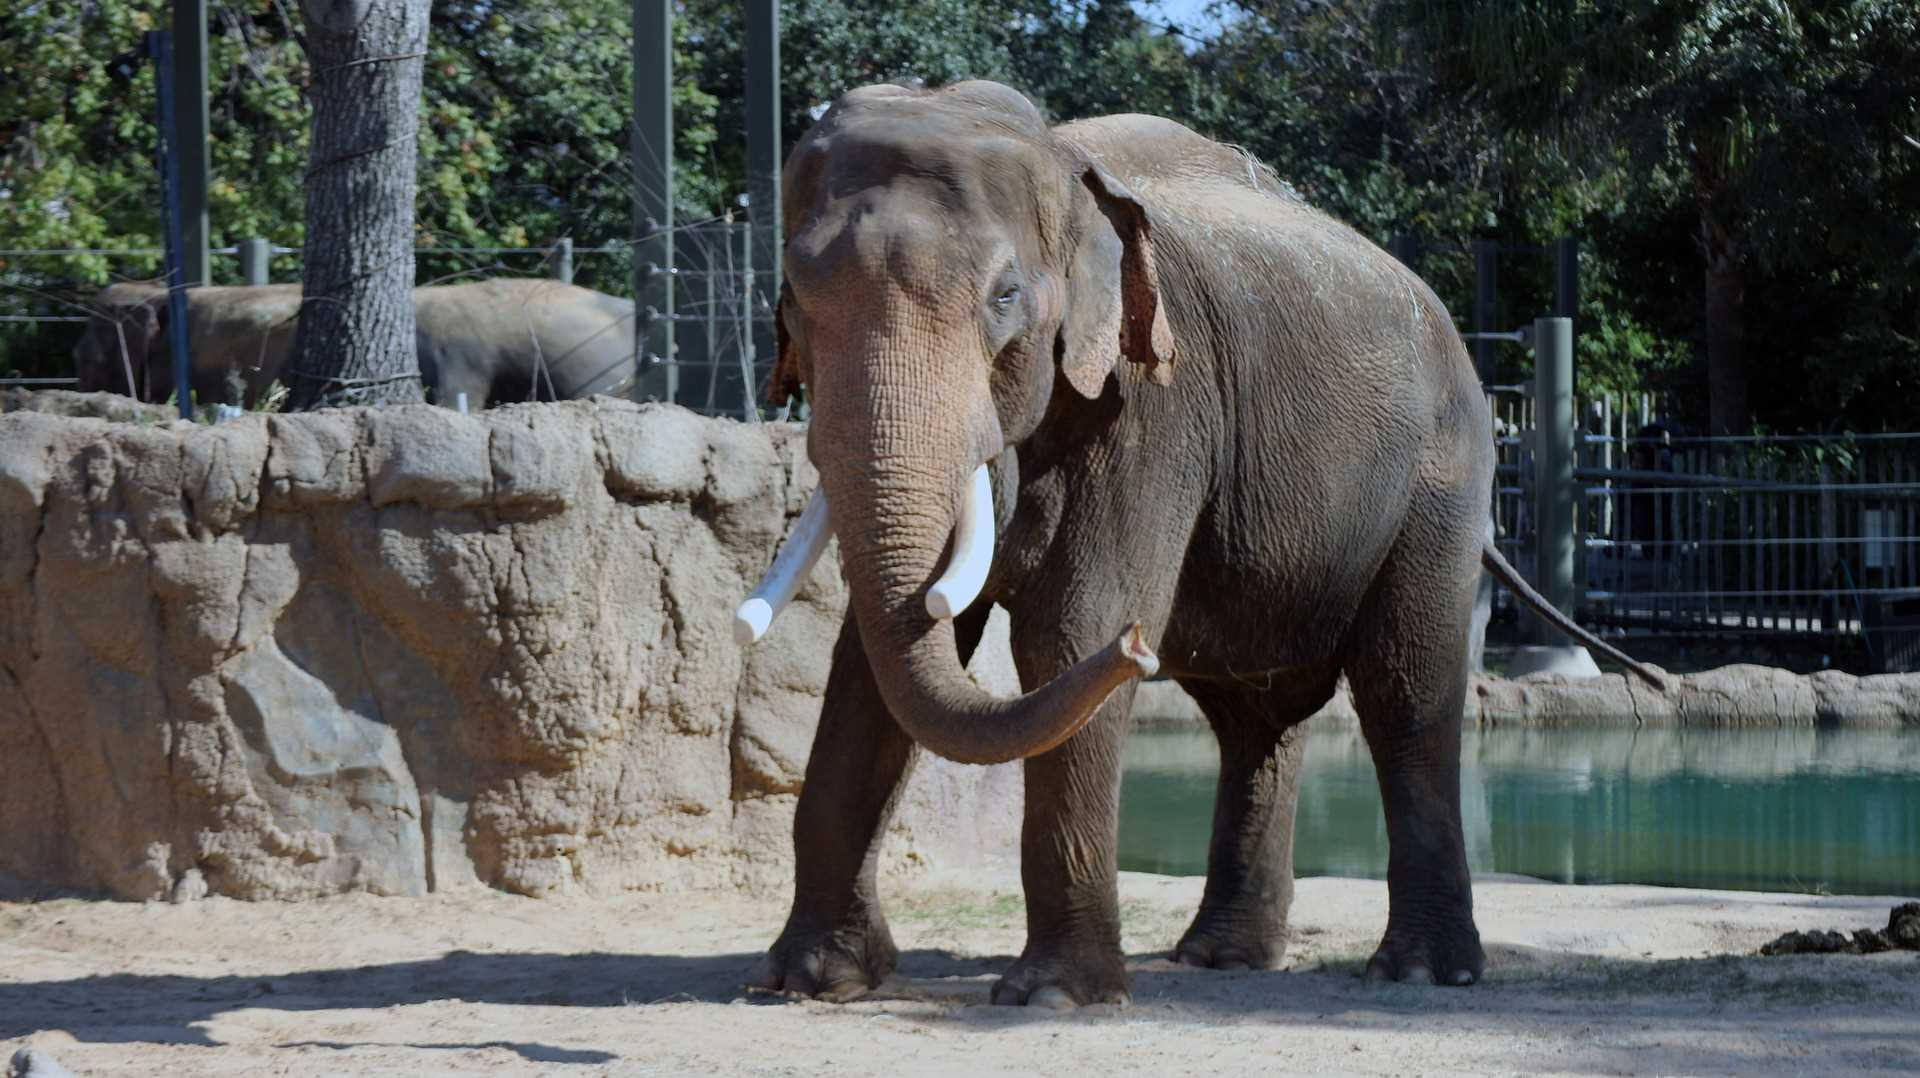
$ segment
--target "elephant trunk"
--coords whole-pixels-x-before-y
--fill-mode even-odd
[[[868,661],[891,713],[909,736],[934,753],[959,762],[992,764],[1040,754],[1063,742],[1087,722],[1113,689],[1158,667],[1136,623],[1104,649],[1018,699],[1002,700],[983,691],[968,677],[959,658],[951,619],[929,613],[927,598],[954,530],[966,480],[989,447],[982,445],[962,454],[947,446],[920,445],[917,449],[850,460],[820,459],[822,479]],[[929,441],[969,442],[969,438],[939,439],[941,422],[929,415],[926,422],[866,422],[850,437],[828,435],[831,444],[872,446]],[[815,424],[833,422],[816,409]],[[948,609],[936,594],[934,608]]]

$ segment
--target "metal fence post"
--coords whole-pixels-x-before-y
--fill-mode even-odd
[[[1475,294],[1472,315],[1472,329],[1477,334],[1493,333],[1497,310],[1497,242],[1486,239],[1476,239],[1473,243],[1474,275]],[[1472,341],[1475,367],[1483,384],[1495,381],[1494,340],[1483,336],[1478,336]]]
[[[1540,318],[1534,322],[1536,436],[1535,455],[1536,541],[1536,586],[1554,606],[1570,616],[1574,610],[1574,504],[1576,495],[1574,478],[1573,349],[1572,320],[1560,317]],[[1559,632],[1536,618],[1536,640],[1542,644],[1558,642]]]
[[[635,336],[643,375],[650,361],[656,360],[664,367],[664,400],[674,401],[678,394],[678,369],[675,345],[674,214],[671,29],[673,5],[671,0],[633,0],[633,82],[634,114],[632,155],[636,244],[634,254],[636,312],[640,319]]]
[[[249,286],[266,286],[269,282],[270,276],[269,269],[270,249],[268,243],[265,239],[255,237],[242,240],[238,246],[238,256],[244,283]]]
[[[165,237],[165,271],[168,284],[169,335],[177,407],[181,418],[193,420],[194,411],[190,384],[182,236],[179,201],[180,184],[174,118],[174,92],[170,35],[165,31],[148,31],[145,36],[146,49],[154,64],[156,92],[156,125],[161,141],[156,162],[161,172]]]
[[[1390,238],[1388,251],[1401,263],[1418,274],[1416,263],[1418,259],[1419,245],[1413,236],[1403,233],[1397,233]]]
[[[561,237],[553,245],[550,256],[550,267],[554,278],[565,283],[572,283],[574,276],[573,249],[573,241],[571,237]]]
[[[755,370],[757,359],[757,343],[755,337],[754,302],[756,226],[753,209],[750,203],[747,221],[741,231],[742,246],[741,305],[742,319],[739,357],[742,387],[741,411],[743,420],[758,422],[758,385]]]
[[[172,0],[171,72],[174,98],[173,126],[165,133],[174,151],[180,182],[176,192],[181,218],[182,244],[180,258],[183,286],[192,287],[210,284],[208,195],[210,171],[207,38],[208,0]]]
[[[762,269],[749,281],[749,330],[756,355],[772,354],[775,341],[771,326],[752,318],[754,293],[771,299],[779,295],[782,239],[781,196],[781,64],[779,3],[775,0],[749,0],[745,5],[745,70],[744,74],[749,202],[748,225],[752,235],[751,264]],[[744,406],[757,416],[759,388],[751,372],[743,379]]]
[[[1579,299],[1579,239],[1569,236],[1555,238],[1553,245],[1555,269],[1555,298],[1554,315],[1570,319],[1577,318]]]

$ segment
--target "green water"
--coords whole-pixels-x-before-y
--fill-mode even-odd
[[[1476,872],[1514,873],[1569,883],[1629,883],[1731,889],[1910,895],[1920,893],[1920,732],[1837,730],[1700,731],[1590,730],[1469,731],[1461,755],[1463,824],[1470,866]],[[1136,731],[1129,740],[1121,808],[1120,867],[1182,876],[1204,874],[1217,766],[1213,736],[1201,731]],[[1382,877],[1387,860],[1387,838],[1371,760],[1357,730],[1311,732],[1296,824],[1295,874]]]

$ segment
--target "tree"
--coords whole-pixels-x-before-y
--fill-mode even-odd
[[[312,69],[311,163],[306,176],[306,228],[303,307],[289,369],[292,408],[422,401],[416,345],[414,310],[414,207],[419,107],[428,29],[429,0],[303,0],[307,53]]]
[[[1538,0],[1386,0],[1381,5],[1381,32],[1404,40],[1409,60],[1427,65],[1447,95],[1488,108],[1511,130],[1534,135],[1603,168],[1625,168],[1636,185],[1631,197],[1660,205],[1683,199],[1690,208],[1690,242],[1699,260],[1700,334],[1706,359],[1710,430],[1720,434],[1744,432],[1750,423],[1752,290],[1757,278],[1784,270],[1812,284],[1835,272],[1832,240],[1844,236],[1872,265],[1891,272],[1896,311],[1913,290],[1898,267],[1914,248],[1912,226],[1885,217],[1885,203],[1869,196],[1907,185],[1914,165],[1899,160],[1898,138],[1913,121],[1920,43],[1914,6],[1907,0],[1629,0],[1581,5]],[[1871,205],[1875,224],[1846,219]],[[1912,349],[1883,336],[1881,346]]]

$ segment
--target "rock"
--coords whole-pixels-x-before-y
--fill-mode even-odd
[[[765,640],[745,652],[731,640],[731,610],[764,568],[816,482],[797,426],[704,419],[678,408],[603,400],[504,408],[469,417],[425,407],[244,417],[218,427],[119,424],[24,411],[0,416],[0,760],[0,878],[156,900],[301,898],[355,890],[402,896],[480,884],[533,895],[602,890],[791,886],[791,822],[847,593],[828,557]],[[921,759],[887,834],[883,864],[890,874],[1010,858],[1019,838],[1020,768],[972,769]]]
[[[1790,931],[1762,946],[1759,952],[1764,955],[1854,953],[1857,949],[1856,945],[1840,932],[1827,930]]]
[[[30,1047],[23,1047],[16,1052],[10,1062],[9,1078],[74,1078],[74,1074],[44,1052]]]
[[[1909,902],[1896,907],[1891,911],[1885,935],[1892,946],[1912,950],[1920,950],[1920,902]]]
[[[175,405],[142,403],[122,394],[99,392],[80,392],[56,389],[33,390],[22,387],[6,387],[0,394],[0,413],[31,411],[57,416],[98,418],[120,422],[132,422],[162,425],[177,419],[179,414]]]
[[[1887,929],[1883,932],[1872,929],[1855,930],[1850,937],[1838,931],[1797,931],[1784,934],[1762,947],[1760,953],[1764,955],[1807,953],[1848,953],[1873,954],[1897,948],[1920,950],[1920,902],[1911,902],[1894,907],[1890,914]]]
[[[1893,945],[1884,933],[1873,929],[1859,929],[1852,934],[1854,948],[1863,954],[1879,953],[1893,949]]]

